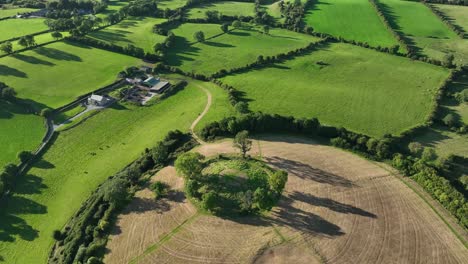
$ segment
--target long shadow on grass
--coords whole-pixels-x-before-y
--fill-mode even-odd
[[[27,76],[28,75],[24,72],[8,66],[0,64],[0,76],[12,76],[22,78],[26,78]]]
[[[126,37],[129,32],[122,30],[118,30],[106,31],[100,30],[102,31],[97,31],[92,33],[91,36],[94,38],[110,42],[121,42],[132,43],[134,42]]]
[[[43,179],[42,178],[35,175],[29,174],[26,175],[21,177],[23,177],[22,184],[15,189],[15,193],[20,194],[39,194],[43,191],[42,190],[47,188],[47,186],[43,183]]]
[[[321,183],[330,185],[332,186],[345,187],[347,188],[355,186],[351,181],[341,176],[313,167],[308,164],[303,163],[298,161],[286,159],[281,157],[273,156],[275,157],[266,157],[265,160],[274,166],[292,173],[301,179],[310,180]]]
[[[12,57],[27,63],[34,64],[38,64],[48,66],[54,66],[55,64],[51,62],[37,58],[37,57],[21,54],[13,54]]]
[[[175,44],[174,48],[170,49],[168,54],[168,61],[171,66],[181,66],[184,62],[185,61],[194,61],[194,59],[187,56],[195,56],[199,53],[200,49],[200,48],[194,46],[186,39],[182,37],[176,35],[175,40]]]
[[[74,61],[82,61],[82,59],[78,56],[61,50],[53,48],[45,47],[41,47],[37,49],[34,49],[34,53],[35,52],[41,55],[57,60]]]
[[[201,43],[208,46],[209,46],[221,48],[235,48],[236,46],[229,44],[221,43],[219,42],[208,41]]]

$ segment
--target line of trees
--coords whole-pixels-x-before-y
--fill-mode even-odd
[[[448,166],[449,162],[435,162],[436,156],[433,149],[424,150],[420,158],[407,156],[401,146],[402,138],[386,135],[380,139],[373,138],[341,128],[321,125],[317,118],[305,119],[260,113],[250,113],[245,115],[230,117],[208,124],[201,130],[200,135],[204,140],[212,140],[218,137],[233,136],[239,132],[245,130],[255,133],[297,133],[311,137],[319,137],[329,139],[332,145],[355,152],[377,161],[392,159],[394,167],[417,182],[457,218],[463,226],[468,227],[468,204],[464,196],[445,179],[441,176],[442,170]]]
[[[185,134],[179,131],[170,131],[163,140],[159,142],[151,149],[146,149],[142,156],[119,172],[100,185],[83,204],[80,209],[72,218],[62,230],[55,230],[51,235],[56,241],[49,255],[48,263],[102,263],[103,253],[111,227],[111,223],[119,211],[126,205],[133,195],[136,187],[141,184],[140,180],[142,175],[148,172],[153,173],[167,165],[170,161],[174,159],[181,153],[185,152],[190,149],[196,144],[191,138],[189,134]]]
[[[468,6],[468,0],[423,0],[423,2],[432,3],[442,4],[457,5]]]
[[[305,5],[302,4],[301,0],[295,0],[290,2],[280,1],[279,4],[280,12],[284,18],[283,27],[293,31],[300,32],[302,31],[304,27],[303,18],[305,14],[306,8],[309,4],[313,4],[311,0],[307,0]]]
[[[466,33],[463,28],[453,23],[454,22],[441,11],[436,7],[426,2],[422,2],[441,20],[452,30],[461,38],[464,38]]]

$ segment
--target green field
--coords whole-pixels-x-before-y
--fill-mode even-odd
[[[415,46],[420,49],[420,53],[432,58],[442,60],[447,53],[454,53],[457,63],[462,64],[468,63],[468,40],[461,39],[436,16],[432,12],[430,9],[419,2],[412,1],[392,0],[379,0],[384,8],[384,10],[391,19],[396,28],[406,35]]]
[[[219,11],[220,14],[228,16],[254,16],[254,3],[240,2],[227,1],[225,2],[221,2],[204,4],[198,7],[189,10],[188,15],[189,18],[206,18],[205,12],[208,11],[215,11],[213,10]]]
[[[111,26],[99,31],[92,32],[88,36],[93,38],[113,44],[125,47],[130,44],[142,48],[147,52],[153,53],[153,47],[155,43],[163,42],[166,37],[153,33],[152,29],[155,24],[159,24],[165,21],[167,19],[143,17],[131,17],[115,25]]]
[[[60,133],[54,144],[19,183],[14,195],[8,201],[6,207],[0,209],[0,245],[1,255],[7,263],[45,263],[53,240],[51,235],[54,229],[61,229],[92,191],[109,176],[115,173],[140,155],[145,148],[150,147],[163,138],[168,131],[176,129],[187,131],[191,123],[204,108],[206,103],[206,95],[201,89],[190,85],[182,91],[162,102],[150,107],[139,107],[127,105],[118,105],[102,112],[74,128]]]
[[[18,13],[22,13],[35,11],[38,9],[26,8],[10,8],[6,9],[0,9],[0,18],[9,17],[17,15]]]
[[[176,9],[183,7],[187,2],[187,0],[159,0],[157,4],[158,6],[158,8],[164,9],[168,8],[173,10]]]
[[[210,74],[222,69],[227,69],[244,66],[255,61],[259,55],[270,56],[307,46],[310,43],[318,40],[318,38],[281,29],[271,29],[269,35],[267,35],[255,30],[243,29],[238,29],[208,40],[203,43],[193,43],[193,32],[200,29],[205,32],[206,36],[212,36],[214,32],[222,33],[219,25],[209,24],[205,24],[201,29],[198,25],[190,24],[185,24],[173,31],[177,37],[175,47],[169,50],[167,57],[169,65],[179,67],[183,70],[189,72],[193,71],[204,74]],[[209,29],[209,34],[206,33]]]
[[[452,20],[453,23],[463,28],[465,32],[468,32],[468,6],[448,5],[439,4],[437,5],[433,5],[441,11]]]
[[[0,146],[2,146],[2,150],[0,152],[0,169],[10,162],[18,163],[17,155],[20,151],[27,150],[34,151],[38,147],[45,132],[45,127],[43,118],[26,112],[22,107],[5,102],[0,99]],[[0,231],[0,241],[1,239],[1,229]]]
[[[31,34],[43,31],[49,29],[44,23],[45,20],[41,18],[32,18],[30,19],[9,19],[0,21],[0,41],[2,41]]]
[[[328,0],[320,0],[317,4],[313,4],[311,8],[307,11],[305,18],[307,25],[312,26],[316,32],[326,33],[349,40],[355,40],[361,42],[365,42],[374,47],[378,46],[387,47],[398,45],[398,43],[389,30],[385,26],[368,0],[348,0],[344,1]]]
[[[5,57],[0,59],[0,74],[2,81],[6,83],[17,91],[20,98],[27,98],[48,106],[54,108],[64,105],[70,102],[80,95],[97,89],[111,83],[116,80],[117,74],[127,66],[137,65],[139,60],[135,58],[90,47],[74,44],[61,42],[57,42],[43,47]]]
[[[251,100],[250,105],[251,110],[300,117],[316,117],[323,123],[335,126],[342,126],[351,130],[373,136],[380,137],[387,133],[398,134],[424,121],[431,109],[434,93],[441,83],[448,75],[448,71],[439,67],[377,52],[367,49],[345,44],[334,44],[309,54],[272,67],[226,77],[221,80],[246,93],[246,97]]]
[[[51,33],[44,33],[42,34],[41,34],[34,36],[35,41],[37,45],[44,44],[55,40],[51,35]],[[13,51],[24,49],[24,47],[18,44],[18,43],[17,39],[16,41],[12,41],[13,49]],[[69,33],[67,32],[61,32],[63,36],[64,37],[69,36]],[[2,51],[0,51],[0,55],[5,53]]]
[[[441,128],[434,127],[429,129],[423,134],[415,138],[415,141],[419,142],[425,146],[431,147],[435,148],[436,151],[439,156],[443,156],[445,157],[453,154],[461,156],[468,157],[468,135],[461,135],[451,131]]]

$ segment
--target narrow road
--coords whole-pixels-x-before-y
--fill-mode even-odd
[[[196,126],[199,122],[206,114],[209,110],[211,106],[212,102],[212,96],[210,92],[205,88],[199,85],[196,85],[197,87],[201,89],[206,93],[207,97],[207,103],[204,110],[191,125],[190,130],[192,135],[195,139],[195,140],[201,144],[205,144],[207,142],[205,142],[200,138],[196,134],[194,130]]]

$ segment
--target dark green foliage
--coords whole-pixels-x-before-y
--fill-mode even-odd
[[[185,177],[189,179],[193,179],[199,176],[200,176],[201,172],[203,168],[203,162],[204,156],[198,153],[194,152],[189,152],[183,154],[176,160],[175,165],[177,171]]]
[[[53,238],[58,241],[61,241],[63,238],[62,234],[60,230],[54,230],[53,234]]]
[[[158,181],[157,181],[152,184],[151,183],[150,189],[154,192],[155,196],[155,199],[166,196],[168,192],[168,185],[162,182]]]
[[[235,137],[234,140],[234,147],[239,149],[241,153],[243,158],[245,158],[248,151],[250,151],[252,145],[252,141],[249,139],[249,135],[248,131],[244,130],[245,131],[238,132]]]
[[[34,157],[34,154],[29,151],[20,151],[22,152],[18,153],[18,157],[22,163],[26,162],[30,160]]]

